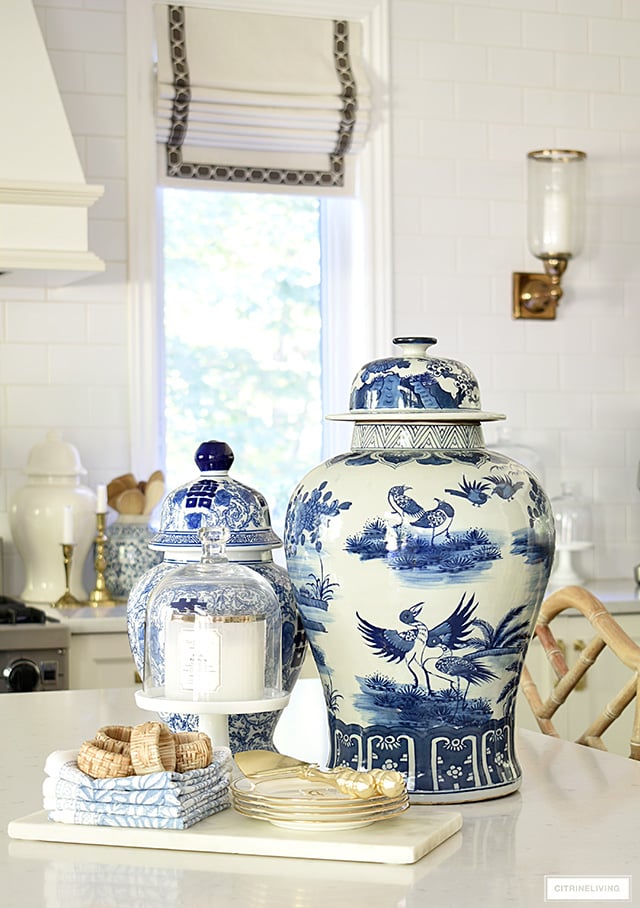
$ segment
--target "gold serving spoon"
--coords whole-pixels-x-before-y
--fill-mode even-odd
[[[265,750],[255,750],[235,753],[234,758],[238,767],[246,777],[252,779],[268,773],[281,773],[324,783],[353,798],[367,799],[380,796],[394,798],[401,796],[406,790],[405,780],[401,774],[395,771],[376,769],[369,771],[358,771],[347,768],[339,768],[331,770],[322,770],[315,764],[311,764],[292,757]]]

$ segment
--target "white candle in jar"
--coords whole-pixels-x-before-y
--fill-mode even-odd
[[[543,250],[548,253],[571,253],[571,233],[570,200],[566,192],[551,188],[544,196],[543,211]]]
[[[107,509],[107,490],[106,485],[102,484],[97,486],[96,514],[102,514],[106,513]]]
[[[211,616],[176,615],[167,628],[165,648],[165,694],[166,698],[224,701],[260,700],[264,698],[265,646],[266,623],[263,616],[226,616],[217,619]]]
[[[66,545],[75,545],[74,527],[73,510],[71,506],[64,506],[63,512],[62,543]]]

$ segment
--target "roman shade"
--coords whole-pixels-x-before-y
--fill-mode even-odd
[[[345,21],[161,4],[155,8],[157,40],[157,140],[162,147],[164,181],[197,180],[213,183],[250,184],[254,189],[284,187],[290,192],[312,189],[317,194],[345,194],[350,189],[350,164],[365,145],[369,121],[370,94],[361,54],[361,24]]]

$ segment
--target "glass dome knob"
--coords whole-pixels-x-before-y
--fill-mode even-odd
[[[227,562],[226,551],[226,544],[231,534],[227,527],[215,525],[201,527],[198,534],[202,543],[201,564],[217,564]]]

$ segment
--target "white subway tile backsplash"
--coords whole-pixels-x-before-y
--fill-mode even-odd
[[[622,0],[622,18],[634,19],[639,20],[640,18],[640,4],[639,0]]]
[[[575,14],[584,16],[603,17],[609,18],[614,17],[619,17],[622,12],[622,4],[623,0],[558,0],[558,11],[561,13]]]
[[[450,197],[455,196],[456,185],[455,164],[452,160],[419,158],[399,157],[394,168],[394,181],[395,191],[403,195],[416,194],[420,197]]]
[[[619,390],[610,393],[602,392],[596,392],[592,395],[594,419],[594,428],[598,431],[624,428],[628,426],[636,426],[640,408],[638,402],[638,392],[636,388],[632,391],[628,392]]]
[[[620,90],[621,78],[621,64],[618,56],[581,53],[556,53],[555,58],[555,86],[561,90],[589,90],[614,92]]]
[[[122,220],[100,220],[96,218],[90,223],[89,234],[89,240],[90,246],[98,256],[106,260],[125,262],[127,255],[127,234]]]
[[[621,68],[621,82],[624,91],[629,93],[640,94],[640,58],[623,57],[620,62]]]
[[[82,343],[86,341],[86,313],[83,306],[72,303],[53,306],[46,302],[5,302],[6,320],[6,342],[11,343],[44,343],[71,342]]]
[[[423,0],[403,0],[403,2],[390,4],[391,31],[394,37],[413,39],[419,38],[431,41],[452,41],[454,34],[454,9],[452,4],[441,2],[423,2]]]
[[[505,125],[492,123],[489,127],[489,158],[496,161],[521,162],[522,172],[522,186],[524,191],[525,179],[526,156],[529,151],[540,148],[555,146],[553,139],[554,131],[552,127],[545,127],[525,125]]]
[[[522,30],[523,36],[522,42],[524,47],[560,51],[586,52],[589,48],[588,41],[588,21],[585,16],[530,12],[523,12]]]
[[[638,392],[640,395],[640,352],[636,351],[625,355],[623,360],[624,380],[623,386],[625,390],[632,392]],[[638,440],[637,452],[640,460],[640,437]]]
[[[126,120],[126,108],[122,97],[115,95],[104,95],[100,97],[100,104],[96,103],[97,96],[66,91],[63,95],[63,101],[70,125],[74,133],[80,133],[87,136],[110,137],[121,137],[125,136]]]
[[[491,280],[487,276],[459,274],[428,274],[425,279],[424,286],[424,297],[429,308],[434,307],[448,312],[456,319],[461,313],[465,313],[467,317],[474,316],[485,316],[491,314]],[[457,327],[454,336],[457,337]]]
[[[567,392],[550,394],[541,391],[531,390],[526,392],[527,421],[536,424],[543,424],[552,428],[565,429],[592,427],[592,398],[588,392]]]
[[[546,126],[585,128],[590,124],[589,97],[587,93],[575,91],[571,92],[552,89],[543,89],[525,88],[523,100],[525,123]]]
[[[487,152],[487,125],[480,123],[471,123],[449,120],[430,119],[419,122],[420,152],[424,157],[435,158],[441,157],[451,160],[455,159],[466,161],[485,157]]]
[[[591,94],[591,116],[593,125],[599,129],[627,129],[630,122],[635,122],[640,114],[640,95],[630,95],[622,96],[611,93],[595,93]]]
[[[87,388],[106,385],[112,387],[125,386],[127,381],[127,361],[126,348],[119,345],[96,344],[90,345],[57,345],[50,350],[49,360],[50,379],[53,385],[64,386],[82,385]]]
[[[15,343],[4,345],[0,359],[0,385],[7,385],[15,383],[26,384],[45,384],[49,381],[48,366],[48,350],[46,344],[34,344]]]
[[[38,429],[85,425],[91,418],[87,385],[77,380],[72,384],[63,386],[47,385],[11,385],[6,388],[6,417],[9,424],[18,427],[37,427]]]
[[[459,81],[487,80],[487,48],[472,44],[464,44],[421,42],[419,46],[419,78],[437,81],[445,80],[454,82]]]
[[[125,350],[127,346],[127,310],[126,303],[115,301],[111,303],[92,303],[87,305],[87,335],[89,344],[106,344],[119,345]]]
[[[523,119],[523,97],[521,89],[515,86],[499,85],[491,85],[480,83],[456,83],[455,88],[455,109],[457,118],[472,122],[503,123],[520,123]]]
[[[420,235],[406,235],[398,237],[394,259],[394,264],[397,269],[415,273],[430,272],[444,272],[451,271],[455,264],[455,240],[451,237],[427,237]]]
[[[394,67],[400,79],[408,79],[412,80],[417,79],[420,75],[420,67],[419,63],[420,55],[420,45],[417,39],[402,38],[392,39],[391,46],[391,53],[394,63]]]
[[[79,51],[86,53],[113,53],[122,56],[125,36],[124,19],[120,13],[91,11],[57,7],[46,10],[46,38],[47,46],[54,50]]]
[[[121,55],[117,54],[95,53],[86,56],[86,79],[87,91],[92,94],[103,94],[124,96],[126,87],[126,69]]]
[[[570,432],[562,432],[561,437],[561,455],[564,462],[570,463],[572,467],[585,469],[596,467],[618,469],[625,466],[624,433],[622,429],[599,433],[594,433],[586,429],[575,429]]]
[[[595,355],[589,351],[566,353],[559,357],[559,375],[558,390],[561,394],[567,391],[580,391],[599,392],[616,391],[624,388],[624,365],[622,357],[612,352]],[[603,344],[604,351],[611,349]],[[598,333],[596,328],[596,338]]]
[[[479,198],[497,201],[520,200],[523,187],[523,161],[514,162],[483,160],[463,161],[458,166],[458,192],[461,197],[473,199]]]
[[[519,48],[502,48],[494,47],[489,50],[489,81],[509,85],[526,85],[540,87],[551,87],[554,82],[554,54],[548,51],[530,50]]]
[[[522,20],[519,12],[504,8],[496,9],[459,5],[455,9],[455,37],[458,42],[465,43],[492,46],[512,46],[521,44],[522,26]]]
[[[417,157],[421,156],[421,121],[412,115],[399,115],[396,120],[391,138],[393,158],[402,156]]]
[[[54,72],[56,83],[60,91],[75,91],[86,90],[86,72],[85,68],[86,54],[81,52],[57,51],[51,50],[48,55]]]
[[[616,54],[621,56],[636,57],[640,43],[640,22],[636,22],[626,19],[618,19],[608,18],[606,19],[595,19],[590,22],[590,50],[595,53]]]
[[[487,201],[454,199],[443,199],[432,198],[418,202],[422,210],[422,232],[426,235],[441,235],[483,237],[488,234],[489,211],[489,205]]]

